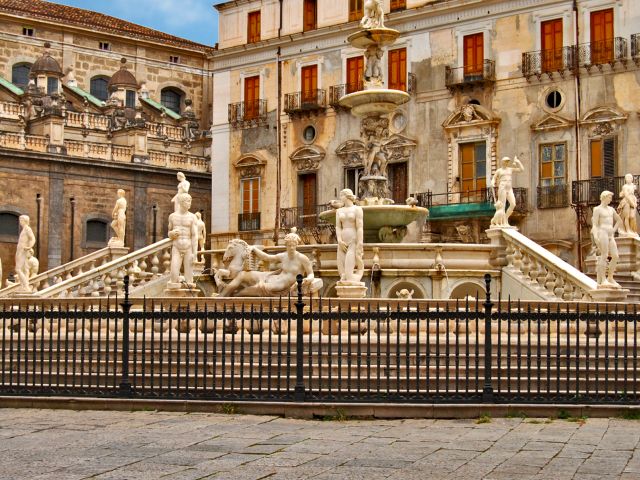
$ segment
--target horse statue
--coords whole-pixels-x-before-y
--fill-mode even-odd
[[[384,28],[384,13],[382,5],[382,0],[366,0],[364,3],[364,15],[360,23],[361,27],[365,29]]]
[[[256,263],[254,255],[252,255],[250,246],[244,240],[238,239],[232,239],[228,244],[222,259],[225,268],[216,269],[214,275],[214,281],[218,291],[222,291],[227,285],[231,281],[237,277],[241,272],[245,271],[256,270]]]

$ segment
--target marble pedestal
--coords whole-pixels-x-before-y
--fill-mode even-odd
[[[365,298],[368,290],[364,282],[350,282],[338,281],[336,285],[336,291],[338,298],[351,298],[355,299],[360,298]]]
[[[597,302],[621,302],[625,301],[630,291],[628,289],[618,288],[604,287],[606,288],[598,288],[590,292],[589,293],[593,300]]]
[[[205,262],[203,261],[196,261],[194,262],[193,263],[193,270],[194,276],[197,276],[202,274],[205,268]]]
[[[180,283],[168,282],[167,287],[164,291],[164,295],[167,297],[181,298],[198,297],[198,290],[195,283],[187,284],[189,283]]]

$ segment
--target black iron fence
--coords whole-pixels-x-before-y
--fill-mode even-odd
[[[253,212],[249,213],[242,213],[238,214],[238,230],[242,232],[247,231],[253,231],[260,230],[261,226],[261,212]]]
[[[631,56],[633,60],[637,63],[640,61],[640,34],[632,34],[630,39],[631,41]]]
[[[460,67],[455,67],[445,66],[445,84],[447,88],[459,87],[460,86],[480,84],[488,82],[495,82],[495,62],[492,60],[487,60],[485,59],[482,64],[474,65],[467,65]]]
[[[233,128],[241,128],[259,125],[267,121],[267,100],[262,100],[257,100],[240,102],[229,104],[228,109],[228,120]]]
[[[618,192],[620,192],[625,182],[624,176],[617,176],[615,177],[599,177],[575,181],[572,182],[572,203],[576,205],[596,205],[600,203],[600,194],[606,190],[614,193],[612,201],[612,205],[616,206],[619,200]],[[637,190],[640,185],[640,175],[633,175],[633,183],[637,186]]]
[[[326,91],[323,89],[312,89],[314,90],[309,90],[286,94],[284,100],[284,111],[290,114],[314,111],[324,109],[326,106]]]
[[[313,227],[328,223],[319,218],[319,214],[330,209],[331,208],[329,204],[317,204],[319,205],[314,205],[299,207],[281,208],[280,210],[281,228],[288,229],[295,227],[299,228],[308,227]]]
[[[434,193],[430,191],[417,193],[412,195],[417,201],[419,206],[429,208],[435,206],[480,203],[491,204],[495,203],[494,192],[489,188],[459,192]],[[516,205],[515,212],[522,214],[528,213],[528,190],[523,187],[517,187],[513,189]]]
[[[557,185],[539,186],[537,188],[537,208],[554,208],[567,207],[569,206],[568,191],[568,185],[564,184]]]
[[[195,300],[166,299],[160,303],[133,304],[126,295],[122,303],[87,303],[83,300],[33,304],[18,308],[7,302],[0,311],[2,346],[0,395],[82,395],[188,399],[409,402],[576,402],[637,403],[639,399],[638,370],[638,313],[635,305],[576,303],[494,303],[490,297],[460,301],[304,300],[299,292],[298,298]],[[488,292],[491,278],[485,277]]]
[[[626,63],[628,52],[628,44],[626,39],[621,37],[616,37],[611,39],[589,43],[581,44],[576,47],[579,66],[584,67],[597,66],[607,64],[613,65],[617,62]]]
[[[573,46],[569,46],[559,49],[554,49],[526,52],[522,54],[522,71],[524,76],[528,79],[532,76],[540,77],[544,74],[550,75],[556,72],[562,74],[567,71],[573,71],[576,66],[576,48]]]

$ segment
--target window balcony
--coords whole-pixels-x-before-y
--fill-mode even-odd
[[[528,81],[532,76],[536,76],[540,80],[542,76],[546,74],[550,79],[557,72],[563,79],[566,72],[574,73],[576,62],[576,50],[574,46],[569,46],[560,49],[533,51],[534,52],[526,52],[522,54],[522,69],[523,75]]]
[[[564,184],[559,185],[539,186],[537,188],[537,207],[540,209],[569,207],[568,194],[568,186]]]
[[[317,112],[326,109],[326,91],[322,89],[314,89],[316,90],[303,91],[286,94],[284,104],[284,111],[290,115],[294,115]]]
[[[635,34],[631,35],[631,54],[632,60],[637,64],[635,65],[640,65],[640,34]]]
[[[253,212],[251,213],[242,213],[238,214],[238,231],[256,231],[260,230],[261,224],[261,216],[260,212]]]
[[[266,123],[267,117],[267,100],[254,100],[256,101],[240,102],[229,104],[228,113],[228,120],[233,128],[247,128],[257,126]]]
[[[460,89],[464,89],[467,87],[471,87],[487,85],[495,83],[495,62],[492,60],[485,60],[481,65],[467,65],[460,67],[452,67],[446,66],[445,75],[445,84],[447,88],[451,90]]]
[[[600,195],[605,189],[614,193],[611,205],[616,206],[619,200],[619,194],[625,182],[624,176],[619,176],[615,177],[600,177],[583,180],[572,181],[572,204],[583,206],[595,206],[600,204]],[[633,175],[635,186],[640,185],[640,175]]]
[[[318,227],[326,224],[327,223],[319,218],[320,213],[331,208],[329,204],[320,204],[304,207],[300,207],[282,208],[280,211],[280,223],[281,229],[288,229],[295,227],[299,229],[307,227]]]
[[[356,83],[335,85],[330,87],[329,92],[329,105],[334,108],[342,108],[339,103],[340,98],[348,94],[364,90],[364,86],[362,81]]]
[[[628,48],[627,40],[621,37],[617,37],[613,39],[583,44],[577,46],[578,66],[583,67],[589,72],[592,67],[596,67],[601,71],[603,66],[608,64],[612,69],[618,62],[625,66],[627,62]]]

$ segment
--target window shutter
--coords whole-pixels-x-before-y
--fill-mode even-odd
[[[603,140],[603,168],[605,177],[614,177],[616,173],[615,143],[615,138],[607,138]]]

